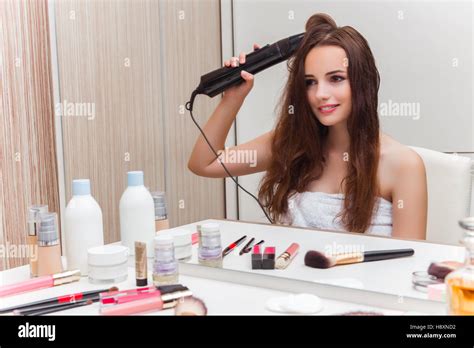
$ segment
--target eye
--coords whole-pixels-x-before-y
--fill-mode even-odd
[[[331,75],[331,81],[336,82],[340,82],[344,80],[345,80],[345,78],[341,76],[337,75],[333,75],[332,77]]]
[[[317,82],[313,79],[307,79],[306,78],[305,83],[307,87],[317,84]]]

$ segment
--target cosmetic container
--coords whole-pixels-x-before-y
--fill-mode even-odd
[[[68,269],[79,269],[82,275],[86,275],[88,270],[87,257],[87,250],[92,247],[104,245],[103,228],[103,220],[101,208],[91,194],[91,188],[89,179],[78,179],[72,181],[72,197],[67,206],[64,214],[65,238],[65,251]]]
[[[222,268],[223,264],[221,238],[219,226],[217,223],[209,223],[201,225],[201,235],[199,240],[198,259],[199,263],[206,266],[213,267]]]
[[[275,269],[275,247],[265,247],[263,256],[262,261],[262,269]]]
[[[441,280],[434,276],[429,274],[425,271],[417,271],[412,273],[412,282],[414,289],[418,291],[427,293],[428,291],[428,286],[442,283],[442,280]]]
[[[174,245],[172,236],[168,234],[165,234],[154,237],[154,251],[155,257],[153,265],[153,282],[155,286],[171,284],[175,284],[178,283],[179,276],[178,269],[178,264],[175,258]]]
[[[131,255],[134,255],[134,242],[138,241],[147,242],[147,250],[153,250],[153,239],[156,235],[155,230],[155,212],[153,199],[149,191],[144,185],[144,175],[142,171],[133,171],[127,173],[127,178],[128,186],[122,195],[119,206],[120,214],[120,229],[122,245],[128,247]]]
[[[450,273],[446,276],[445,281],[447,288],[447,293],[448,313],[451,315],[474,315],[474,217],[468,217],[459,221],[459,225],[466,231],[463,240],[463,244],[466,248],[465,255],[465,263],[464,267]]]
[[[167,215],[167,208],[165,192],[156,191],[151,193],[154,202],[155,216],[155,232],[159,232],[163,230],[169,229],[169,221]]]
[[[44,276],[62,272],[61,253],[58,230],[57,215],[56,213],[40,213],[40,227],[38,233],[38,276]]]
[[[48,205],[31,205],[28,210],[28,226],[27,243],[29,247],[30,274],[31,277],[37,277],[38,275],[37,261],[38,257],[37,252],[38,252],[37,247],[38,233],[40,226],[40,213],[48,213]]]
[[[111,283],[116,283],[121,282],[127,279],[128,273],[127,261],[128,262],[129,249],[121,245],[107,245],[103,246],[89,248],[87,252],[88,260],[88,276],[89,282],[94,284]]]
[[[259,245],[255,245],[253,248],[253,251],[251,255],[251,259],[252,269],[262,269],[262,258],[263,258],[262,254],[260,250],[260,246]]]
[[[147,254],[146,243],[135,241],[135,260],[136,282],[136,286],[145,286],[148,284],[147,263]]]
[[[173,238],[175,257],[178,261],[182,261],[184,262],[190,260],[192,255],[192,236],[191,232],[185,229],[174,229],[172,230],[164,230],[160,231],[159,235],[171,235]]]
[[[177,260],[185,262],[190,260],[192,255],[192,236],[190,231],[183,229],[176,229],[173,234],[173,239],[175,251],[175,256]]]

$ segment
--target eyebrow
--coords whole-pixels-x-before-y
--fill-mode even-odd
[[[326,76],[329,75],[336,73],[345,73],[345,71],[341,70],[335,70],[330,72],[329,72],[325,74]],[[314,77],[314,75],[310,74],[305,74],[305,77]]]

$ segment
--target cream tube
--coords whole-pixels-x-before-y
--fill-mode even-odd
[[[146,243],[135,241],[135,263],[136,271],[136,285],[140,287],[147,285],[147,256]]]

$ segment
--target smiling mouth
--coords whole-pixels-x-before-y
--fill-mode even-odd
[[[335,110],[340,104],[336,104],[336,105],[327,106],[323,107],[319,107],[318,110],[323,113],[329,113]]]

